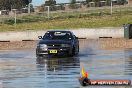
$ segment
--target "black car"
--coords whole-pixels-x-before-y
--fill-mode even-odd
[[[36,56],[49,55],[64,55],[73,56],[78,54],[79,52],[79,44],[78,37],[77,37],[70,31],[47,31],[44,36],[39,36],[39,39],[41,39],[37,45],[36,52]]]

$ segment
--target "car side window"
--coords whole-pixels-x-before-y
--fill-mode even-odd
[[[48,33],[46,33],[43,37],[43,39],[52,39],[52,35]]]
[[[65,38],[71,40],[72,38],[71,34],[70,33],[66,33]]]

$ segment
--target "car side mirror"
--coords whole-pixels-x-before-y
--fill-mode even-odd
[[[44,38],[42,36],[38,36],[39,40],[40,39]]]
[[[74,35],[75,39],[77,39],[79,38]]]
[[[74,37],[77,39],[78,39],[78,37]]]

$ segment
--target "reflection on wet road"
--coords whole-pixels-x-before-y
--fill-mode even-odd
[[[4,88],[54,88],[79,88],[81,87],[78,81],[78,77],[80,76],[80,67],[84,65],[85,69],[89,72],[89,78],[92,79],[130,79],[132,82],[132,49],[112,50],[99,50],[95,42],[87,43],[86,39],[85,41],[81,40],[80,43],[80,53],[78,56],[66,58],[41,58],[43,57],[37,58],[35,56],[35,49],[25,50],[18,50],[0,51],[0,88],[1,88],[1,86]],[[120,88],[118,87],[110,87],[106,86],[108,87],[103,87],[106,88]],[[101,85],[101,87],[91,87],[94,88],[103,88]],[[122,88],[130,88],[128,87],[120,87]]]

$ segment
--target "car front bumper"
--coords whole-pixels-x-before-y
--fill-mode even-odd
[[[36,54],[39,55],[66,55],[71,53],[72,51],[73,50],[69,47],[65,47],[67,48],[57,48],[43,49],[37,48],[36,50]],[[51,52],[51,51],[55,51],[56,52]]]

